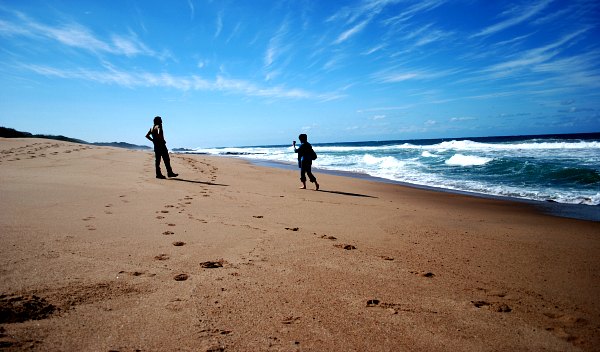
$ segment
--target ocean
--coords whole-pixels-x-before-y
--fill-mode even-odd
[[[600,133],[579,134],[491,137],[355,142],[345,143],[316,143],[312,145],[319,157],[314,161],[313,168],[374,177],[382,180],[490,196],[515,198],[536,201],[595,206],[600,205]],[[296,156],[291,145],[277,145],[223,148],[198,148],[186,152],[233,156],[256,161],[297,165]]]

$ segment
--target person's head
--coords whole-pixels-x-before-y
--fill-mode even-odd
[[[301,143],[306,143],[307,141],[307,135],[305,134],[300,134],[298,137]]]
[[[162,120],[160,116],[156,116],[154,119],[154,123],[155,125],[160,124],[162,124]]]

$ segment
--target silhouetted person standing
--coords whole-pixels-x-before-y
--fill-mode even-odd
[[[161,173],[160,162],[161,158],[163,159],[167,172],[168,177],[177,177],[179,174],[174,173],[171,167],[170,162],[168,151],[164,137],[162,124],[162,120],[160,116],[156,116],[154,119],[154,125],[149,131],[146,135],[146,138],[153,142],[154,146],[155,158],[156,174],[156,178],[165,179],[165,176]]]
[[[296,141],[293,141],[293,147],[295,152],[298,153],[298,160],[299,166],[301,170],[301,175],[300,179],[302,183],[302,189],[306,189],[306,175],[308,175],[310,182],[315,184],[316,190],[319,190],[319,184],[318,184],[315,176],[313,175],[311,170],[312,162],[317,157],[310,143],[308,143],[306,134],[300,134],[299,139],[301,143],[299,147],[300,148],[296,148]]]

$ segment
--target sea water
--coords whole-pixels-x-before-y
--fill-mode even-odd
[[[600,205],[600,133],[583,134],[442,139],[382,141],[339,143],[314,143],[313,147],[319,156],[313,163],[313,168],[367,175],[389,181],[486,195],[595,206]],[[297,164],[297,156],[290,145],[224,148],[201,148],[187,151],[193,153],[234,156],[252,160]]]

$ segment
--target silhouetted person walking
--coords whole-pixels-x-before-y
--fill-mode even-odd
[[[303,185],[302,189],[306,189],[306,175],[308,175],[310,182],[315,184],[316,190],[319,190],[319,185],[317,182],[316,178],[312,173],[311,169],[312,163],[317,157],[310,143],[308,143],[306,134],[300,134],[298,137],[301,143],[299,148],[296,148],[296,141],[293,141],[294,150],[298,155],[298,160],[299,166],[301,170],[301,175],[300,179]]]
[[[164,138],[162,123],[162,120],[160,116],[156,116],[154,119],[154,125],[149,131],[146,135],[146,138],[153,142],[155,155],[156,178],[165,179],[165,176],[161,173],[160,162],[161,158],[163,159],[167,172],[168,177],[177,177],[179,174],[174,173],[171,167],[170,163],[170,159],[166,145],[166,142]]]

